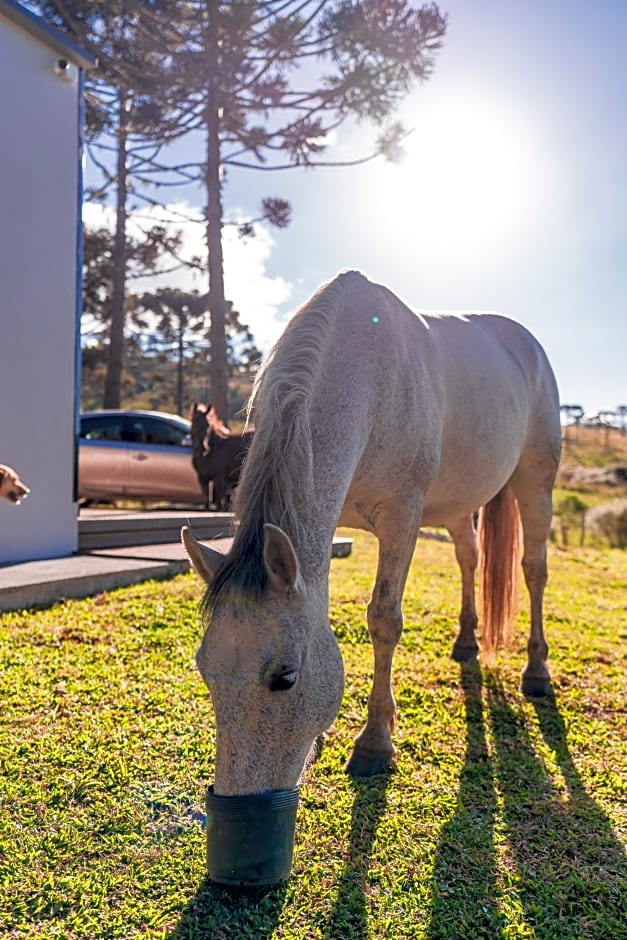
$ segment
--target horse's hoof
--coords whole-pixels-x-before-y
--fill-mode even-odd
[[[521,690],[524,695],[533,698],[538,698],[545,697],[550,694],[551,686],[550,677],[546,676],[528,676],[523,674],[521,682]]]
[[[472,662],[477,660],[479,650],[478,646],[470,647],[465,647],[454,644],[451,654],[451,657],[455,662],[462,663]]]
[[[353,777],[370,777],[383,772],[393,766],[394,760],[394,752],[375,752],[355,747],[345,766],[346,772]]]

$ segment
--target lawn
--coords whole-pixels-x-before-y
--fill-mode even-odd
[[[449,658],[460,589],[450,544],[432,539],[420,540],[405,595],[406,628],[395,661],[395,688],[399,712],[397,769],[365,782],[350,781],[341,768],[364,718],[372,654],[363,620],[374,572],[376,544],[362,533],[355,536],[353,555],[331,563],[331,618],[345,658],[347,681],[343,705],[323,753],[302,787],[292,879],[265,893],[230,894],[205,880],[203,794],[212,774],[214,732],[209,698],[192,662],[200,631],[197,607],[200,585],[191,573],[45,609],[0,616],[1,703],[0,756],[0,934],[4,938],[220,940],[246,938],[352,940],[371,938],[594,940],[625,937],[625,781],[626,776],[625,665],[627,555],[616,550],[551,548],[546,627],[555,692],[549,701],[526,701],[517,690],[528,624],[524,605],[515,644],[495,667],[460,667]]]

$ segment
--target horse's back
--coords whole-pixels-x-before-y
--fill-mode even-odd
[[[331,285],[339,287],[336,318],[328,325],[332,338],[319,386],[322,398],[334,398],[350,406],[351,399],[357,403],[356,411],[369,410],[375,424],[388,423],[408,429],[426,425],[430,434],[436,431],[459,433],[460,427],[467,427],[471,435],[482,435],[497,416],[511,425],[514,420],[519,429],[527,421],[544,421],[554,429],[556,414],[559,422],[559,401],[554,376],[542,347],[527,329],[515,321],[494,313],[416,313],[385,287],[369,282],[361,273],[350,271],[339,275]]]
[[[330,338],[324,386],[339,395],[348,382],[363,387],[376,379],[376,401],[385,407],[413,394],[416,387],[423,393],[426,383],[433,394],[434,407],[458,411],[471,398],[471,407],[480,410],[487,400],[498,406],[492,396],[497,389],[509,390],[532,400],[545,400],[552,409],[558,402],[555,379],[543,349],[530,332],[519,323],[499,314],[467,311],[434,313],[413,310],[387,288],[371,282],[358,271],[340,273],[326,288],[336,290],[335,315],[327,324]]]
[[[458,317],[426,317],[445,366],[444,379],[440,387],[441,400],[444,404],[440,458],[437,476],[425,496],[425,520],[445,521],[460,509],[459,489],[463,488],[466,509],[474,502],[476,508],[488,501],[508,480],[521,463],[545,463],[548,470],[557,466],[560,446],[559,399],[556,382],[544,350],[530,332],[517,322],[496,314],[469,313]]]
[[[559,404],[555,380],[544,350],[532,334],[518,322],[496,313],[488,312],[434,312],[414,311],[386,287],[370,282],[361,273],[351,271],[338,276],[337,282],[343,287],[343,303],[333,345],[346,366],[340,374],[332,364],[331,371],[341,385],[346,374],[355,374],[352,363],[363,369],[369,361],[378,363],[391,398],[403,387],[412,388],[427,381],[439,406],[458,411],[471,396],[472,407],[481,406],[487,401],[498,407],[492,396],[497,389],[511,390],[533,401],[546,401],[550,409]],[[389,366],[398,366],[392,374]]]
[[[523,326],[496,314],[416,314],[388,289],[369,280],[357,271],[343,272],[319,290],[295,315],[260,370],[251,399],[257,430],[241,483],[242,506],[257,498],[258,481],[271,474],[290,514],[296,516],[294,505],[316,504],[316,511],[341,518],[346,523],[373,529],[373,519],[388,507],[422,503],[426,524],[443,523],[470,513],[492,498],[507,482],[525,455],[554,464],[559,450],[559,408],[555,380],[540,345]]]
[[[514,321],[494,313],[415,313],[388,289],[372,283],[358,272],[346,272],[332,282],[337,292],[336,315],[329,327],[332,336],[319,385],[319,417],[326,413],[343,433],[344,440],[360,449],[351,486],[353,501],[364,503],[366,491],[380,501],[385,487],[392,497],[408,498],[410,491],[422,490],[426,519],[439,522],[480,506],[505,484],[524,456],[555,462],[559,453],[559,401],[554,376],[543,349],[528,330]],[[325,447],[324,431],[319,439]]]
[[[433,345],[436,349],[441,371],[437,385],[438,394],[448,425],[458,431],[458,425],[467,426],[474,434],[495,433],[497,421],[506,423],[518,433],[526,433],[530,424],[545,424],[552,429],[559,426],[559,399],[555,379],[544,350],[532,334],[520,324],[501,315],[490,313],[466,313],[449,315],[425,315]]]

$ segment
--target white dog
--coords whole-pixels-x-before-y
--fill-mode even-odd
[[[4,465],[0,465],[0,498],[4,498],[17,505],[30,493],[30,489],[20,479],[17,473],[11,467]]]

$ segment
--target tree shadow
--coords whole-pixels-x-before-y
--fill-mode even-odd
[[[625,854],[606,813],[588,794],[568,749],[566,727],[553,696],[533,702],[541,733],[563,776],[564,786],[556,785],[533,745],[523,717],[512,709],[498,680],[492,675],[487,678],[488,703],[495,747],[495,770],[503,800],[503,813],[513,860],[518,874],[517,892],[527,921],[538,940],[597,940],[602,937],[619,937],[625,926]]]
[[[482,674],[478,662],[469,662],[460,666],[466,713],[466,748],[464,764],[461,771],[456,810],[452,818],[442,828],[437,848],[433,876],[432,905],[427,933],[428,940],[458,940],[486,938],[494,940],[502,935],[505,924],[497,904],[496,869],[494,830],[497,807],[494,783],[494,767],[487,747],[482,690]]]
[[[326,928],[322,936],[326,940],[365,940],[370,936],[368,928],[368,913],[366,905],[366,891],[371,856],[379,822],[386,808],[386,791],[393,771],[387,771],[370,778],[364,779],[351,778],[351,784],[356,794],[352,809],[348,859],[339,881],[338,894]]]
[[[266,889],[235,890],[219,887],[206,876],[182,913],[179,922],[167,936],[167,940],[224,940],[245,935],[264,940],[271,937],[278,924],[284,904],[287,888],[285,883]]]

